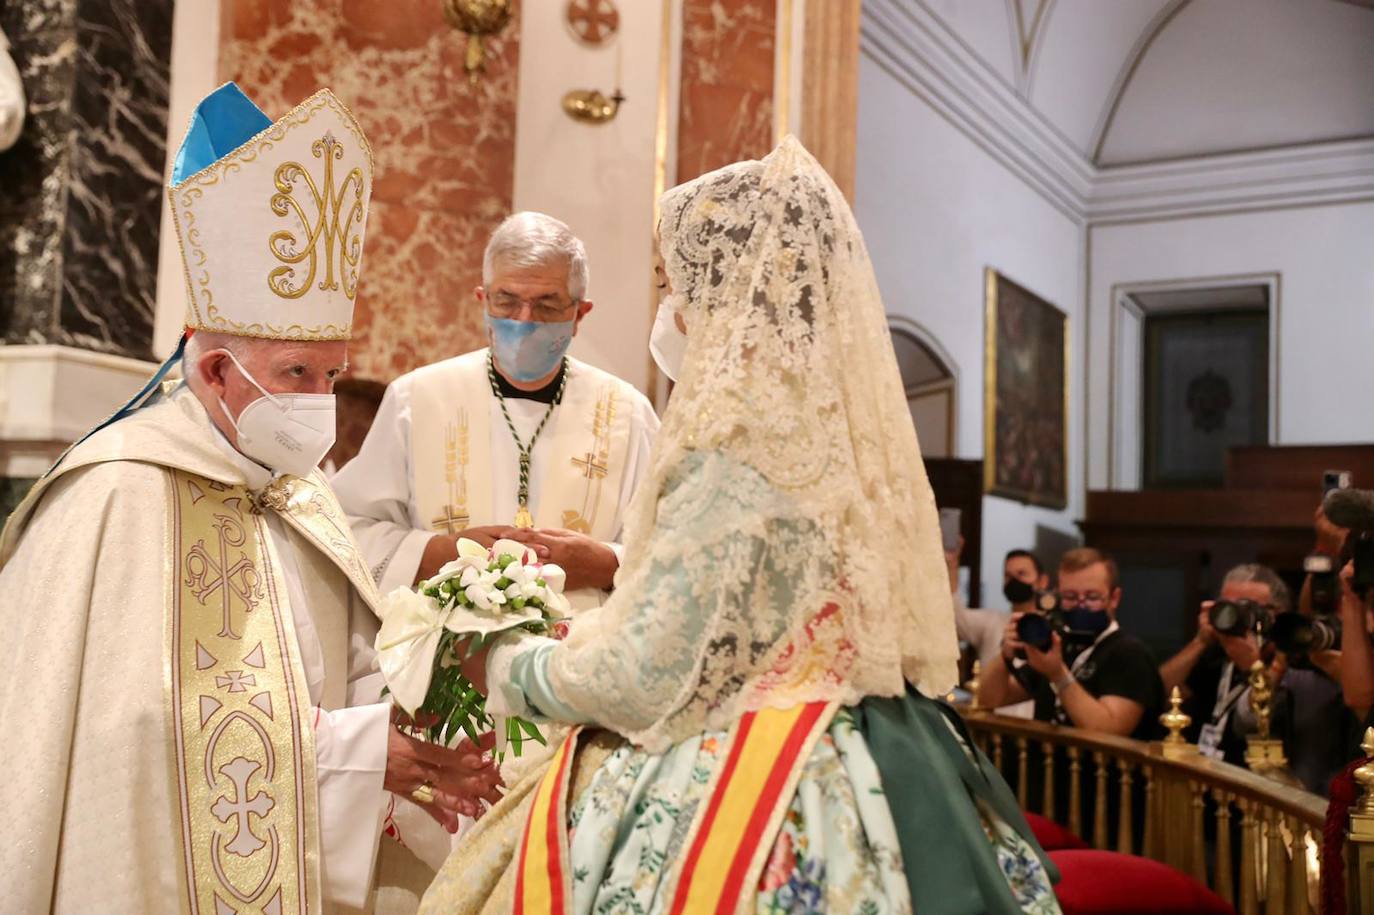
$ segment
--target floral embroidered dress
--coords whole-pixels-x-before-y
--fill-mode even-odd
[[[935,833],[955,842],[948,822],[924,821],[918,811],[891,808],[880,769],[850,709],[842,707],[803,763],[800,778],[756,889],[754,911],[761,913],[912,913],[911,882],[922,888],[952,879],[947,862],[904,860],[898,821],[914,832]],[[670,912],[674,873],[694,818],[723,759],[728,732],[709,731],[654,753],[606,734],[609,750],[574,791],[568,809],[572,903],[569,911],[578,915]],[[973,909],[916,907],[917,911],[1059,912],[1049,873],[1022,822],[1020,832],[952,777],[932,792],[953,797],[970,810],[977,837],[956,852],[961,857],[984,855],[1005,887],[984,887]],[[596,719],[560,701],[547,670],[561,643],[540,637],[510,635],[493,649],[488,671],[501,671],[501,682],[490,684],[501,708],[551,723],[595,725]],[[700,503],[724,478],[747,505],[767,496],[767,483],[722,455],[697,454],[671,482],[662,502],[670,509],[681,501]],[[485,889],[460,848],[425,897],[425,912],[505,912],[507,896],[497,886]],[[925,739],[904,750],[889,772],[912,768],[928,772],[954,754],[976,767],[979,757],[943,719],[933,728],[944,743]],[[506,854],[496,871],[514,864],[519,852],[513,844],[528,808],[528,793],[516,789],[465,841],[481,845],[504,822]],[[759,580],[752,586],[785,589],[787,582]],[[674,580],[673,570],[659,569],[660,581]],[[539,778],[536,770],[520,784]]]

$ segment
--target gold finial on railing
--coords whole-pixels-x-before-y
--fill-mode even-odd
[[[1361,746],[1366,758],[1364,763],[1352,773],[1362,795],[1349,813],[1348,836],[1353,857],[1353,867],[1356,873],[1365,873],[1374,868],[1374,728],[1368,728]],[[1367,884],[1360,883],[1355,885],[1360,898],[1347,900],[1349,911],[1365,911],[1370,902]]]
[[[1170,732],[1163,742],[1163,754],[1169,758],[1177,758],[1195,753],[1197,748],[1188,743],[1181,733],[1191,725],[1193,719],[1182,710],[1182,696],[1178,686],[1174,686],[1171,693],[1169,710],[1159,717],[1159,722]]]
[[[974,659],[972,665],[970,678],[964,686],[970,692],[972,697],[969,704],[970,711],[984,711],[979,701],[979,692],[981,681],[981,660]]]
[[[1274,687],[1270,680],[1264,662],[1257,660],[1251,668],[1248,677],[1250,688],[1250,704],[1257,721],[1256,733],[1248,737],[1245,757],[1246,765],[1251,771],[1277,782],[1296,787],[1303,787],[1289,769],[1282,740],[1270,737]]]
[[[1268,739],[1270,735],[1270,724],[1272,712],[1273,688],[1266,673],[1265,666],[1262,661],[1256,660],[1247,675],[1251,693],[1250,702],[1257,720],[1257,736],[1261,739]]]
[[[1357,768],[1353,774],[1355,780],[1362,790],[1360,799],[1356,807],[1356,812],[1374,817],[1374,726],[1366,730],[1361,746],[1366,758],[1364,764]]]

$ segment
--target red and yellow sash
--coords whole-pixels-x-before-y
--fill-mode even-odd
[[[814,703],[781,710],[768,709],[745,714],[730,731],[727,753],[689,832],[671,907],[671,914],[735,912],[740,899],[756,885],[811,749],[832,720],[836,703]],[[564,915],[572,910],[567,828],[569,776],[577,733],[563,743],[537,791],[522,842],[514,898],[514,915]]]
[[[571,910],[571,883],[568,865],[567,802],[572,758],[575,752],[579,729],[574,729],[559,748],[536,792],[519,853],[519,867],[514,894],[514,915],[560,915]]]

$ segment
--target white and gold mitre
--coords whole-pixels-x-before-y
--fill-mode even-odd
[[[373,173],[372,151],[357,121],[328,89],[321,89],[274,123],[235,84],[230,81],[200,102],[175,161],[169,192],[188,285],[187,328],[238,335],[288,340],[348,340],[351,332]]]

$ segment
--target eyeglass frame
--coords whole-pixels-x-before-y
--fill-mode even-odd
[[[507,292],[497,292],[485,295],[487,312],[494,317],[502,319],[513,319],[518,318],[527,311],[531,320],[540,323],[556,323],[567,320],[570,313],[585,301],[570,298],[568,302],[554,309],[539,303],[540,299],[554,298],[556,294],[550,293],[533,301]],[[514,308],[498,304],[498,297],[514,302]],[[541,317],[541,309],[545,312]]]
[[[1115,590],[1104,595],[1093,591],[1080,595],[1076,592],[1055,591],[1061,609],[1076,609],[1080,607],[1095,611],[1105,610],[1111,601]]]

